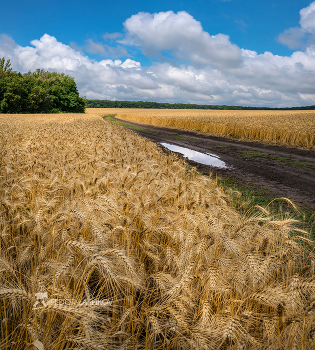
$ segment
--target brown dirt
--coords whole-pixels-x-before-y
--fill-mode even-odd
[[[208,136],[181,130],[157,127],[120,120],[123,122],[130,125],[139,127],[145,130],[131,130],[142,136],[147,138],[156,143],[165,142],[187,148],[204,153],[213,153],[226,163],[229,168],[223,169],[197,163],[193,161],[186,159],[189,164],[197,167],[198,171],[205,172],[235,179],[249,183],[266,189],[278,196],[289,198],[310,208],[315,208],[315,151],[248,141],[231,139],[223,137]],[[243,152],[259,152],[265,154],[262,156],[251,156]],[[161,146],[165,152],[169,151]]]

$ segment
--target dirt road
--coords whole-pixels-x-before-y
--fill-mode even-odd
[[[248,182],[266,189],[281,197],[286,197],[303,204],[311,208],[315,209],[315,151],[305,150],[289,147],[263,144],[261,143],[237,140],[221,137],[207,136],[196,133],[173,129],[157,127],[116,119],[116,120],[140,129],[131,129],[135,132],[142,136],[147,138],[156,143],[160,144],[161,142],[176,145],[200,152],[214,154],[227,164],[227,168],[219,168],[194,162],[194,161],[186,159],[189,164],[196,166],[199,171],[206,172],[225,176]],[[179,156],[184,157],[180,153]]]

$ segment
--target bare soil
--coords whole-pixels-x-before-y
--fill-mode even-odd
[[[157,127],[116,119],[117,121],[141,128],[144,130],[130,129],[138,134],[158,144],[166,152],[170,152],[159,144],[165,142],[184,147],[203,153],[213,153],[226,163],[229,168],[223,169],[197,163],[186,158],[187,163],[196,167],[198,171],[215,175],[227,177],[248,183],[263,188],[280,197],[285,197],[314,209],[315,209],[315,151],[290,147],[232,139],[224,137],[208,136],[202,134],[175,129]]]

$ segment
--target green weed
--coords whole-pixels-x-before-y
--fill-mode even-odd
[[[231,194],[232,201],[231,205],[238,210],[244,215],[249,217],[249,216],[260,212],[260,210],[257,206],[263,207],[270,211],[270,213],[278,219],[282,219],[290,217],[300,221],[301,223],[299,228],[310,232],[313,239],[315,239],[315,210],[303,205],[296,205],[296,209],[287,201],[281,198],[268,190],[252,184],[232,178],[220,176],[221,177],[217,177],[217,182],[225,192]]]
[[[263,158],[275,160],[282,163],[282,165],[287,166],[292,166],[296,168],[306,168],[306,170],[311,171],[315,171],[315,164],[314,164],[307,162],[303,162],[295,160],[290,159],[292,158],[284,157],[280,157],[263,153],[262,152],[242,151],[237,151],[240,153],[245,157],[249,158],[250,157],[263,157]]]
[[[189,140],[189,139],[184,137],[178,136],[174,138],[177,138],[175,139],[184,140]]]

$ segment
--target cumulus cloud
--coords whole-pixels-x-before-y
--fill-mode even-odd
[[[306,7],[300,10],[300,27],[294,27],[287,29],[277,37],[278,41],[284,45],[289,47],[290,49],[303,48],[303,49],[311,45],[315,44],[315,1]]]
[[[315,33],[315,1],[308,6],[307,7],[300,10],[300,22],[301,28],[309,32]]]
[[[210,35],[203,30],[201,24],[186,12],[174,13],[170,11],[157,14],[140,13],[129,18],[125,23],[126,34],[124,42],[130,45],[136,45],[147,54],[163,55],[166,51],[179,61],[175,64],[171,61],[160,60],[145,68],[138,62],[129,58],[124,60],[111,58],[105,54],[106,48],[100,43],[89,41],[91,51],[104,53],[105,57],[100,61],[93,60],[74,46],[65,45],[52,36],[45,34],[39,39],[31,41],[31,46],[20,47],[7,35],[0,35],[0,57],[10,58],[14,69],[22,72],[37,69],[54,70],[68,74],[74,77],[81,95],[90,98],[121,100],[143,100],[192,103],[262,106],[294,106],[315,104],[315,46],[310,45],[303,51],[296,51],[290,56],[280,56],[267,52],[261,55],[254,51],[240,48],[230,42],[229,37],[223,34]],[[312,4],[301,12],[301,30],[311,30],[313,15]]]
[[[240,65],[242,61],[241,56],[241,51],[237,45],[231,43],[228,35],[223,34],[211,35],[203,30],[201,23],[195,20],[191,15],[184,11],[176,13],[171,11],[152,14],[142,12],[132,16],[125,21],[124,25],[127,32],[127,36],[122,42],[126,44],[136,45],[140,46],[145,54],[149,56],[154,56],[158,52],[168,51],[175,57],[199,66],[230,67],[236,67]]]

